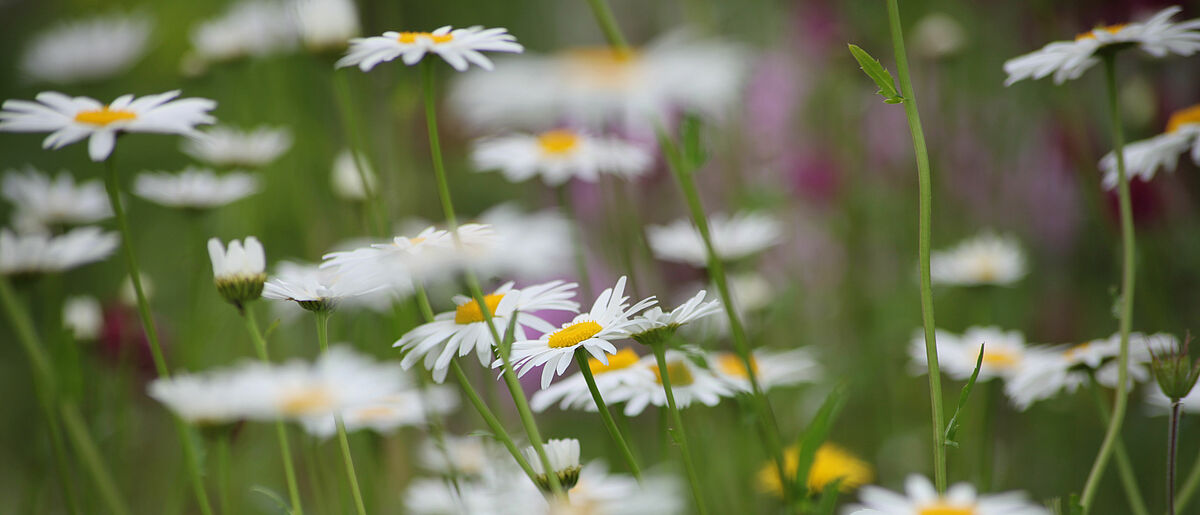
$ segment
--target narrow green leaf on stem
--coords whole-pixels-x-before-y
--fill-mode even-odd
[[[799,436],[797,444],[797,461],[795,477],[792,484],[793,490],[801,496],[806,495],[808,491],[808,475],[819,448],[827,439],[832,426],[845,403],[846,397],[844,387],[839,385],[828,394],[813,419],[803,433]]]
[[[870,54],[853,44],[848,44],[849,50],[858,63],[863,72],[875,82],[879,89],[876,93],[883,97],[885,103],[894,104],[903,102],[904,99],[899,94],[894,84],[893,78],[889,72],[883,67],[877,59],[873,58]]]
[[[958,447],[958,442],[954,440],[961,425],[960,416],[965,412],[965,408],[971,392],[976,382],[983,362],[985,351],[985,343],[981,343],[975,366],[973,371],[966,384],[961,391],[956,408],[945,430],[944,444],[953,447]]]

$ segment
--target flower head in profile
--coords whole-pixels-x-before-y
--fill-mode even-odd
[[[36,81],[63,84],[107,79],[125,73],[145,54],[146,46],[154,21],[141,14],[110,14],[87,19],[75,20],[60,23],[36,35],[22,54],[19,66],[24,75]]]
[[[758,213],[740,213],[730,217],[723,214],[713,214],[708,221],[710,236],[715,253],[723,260],[737,260],[757,254],[781,242],[782,238],[782,227],[779,221],[769,215]],[[689,219],[682,219],[665,226],[652,225],[646,227],[646,236],[655,257],[662,260],[688,264],[699,267],[706,267],[708,257],[702,236]]]
[[[559,186],[574,178],[588,182],[596,182],[602,173],[627,178],[644,174],[653,162],[649,153],[640,147],[617,138],[596,136],[568,129],[556,129],[536,134],[514,134],[483,139],[476,143],[472,156],[475,167],[481,171],[497,170],[512,182],[522,182],[536,176],[549,186]]]
[[[464,71],[472,64],[489,71],[493,68],[493,63],[482,52],[492,52],[521,53],[524,49],[505,28],[485,28],[478,26],[454,29],[450,26],[443,26],[431,32],[401,32],[389,31],[380,36],[350,39],[350,51],[336,63],[336,67],[358,66],[364,73],[379,64],[400,58],[406,65],[413,66],[429,54],[438,55],[459,72]]]
[[[1101,61],[1097,55],[1102,50],[1124,46],[1135,46],[1153,57],[1160,58],[1172,54],[1188,57],[1200,49],[1200,18],[1176,23],[1169,21],[1183,9],[1177,6],[1164,9],[1145,21],[1104,26],[1078,34],[1073,41],[1055,41],[1034,52],[1005,61],[1004,70],[1008,75],[1005,86],[1026,79],[1039,79],[1052,75],[1056,85],[1076,78]]]
[[[107,105],[88,97],[72,97],[56,92],[38,93],[36,101],[6,100],[0,107],[0,131],[13,132],[51,132],[43,142],[43,148],[56,149],[89,138],[89,156],[94,161],[105,161],[113,152],[118,134],[134,132],[195,135],[197,125],[214,123],[215,119],[207,113],[216,107],[216,102],[208,99],[196,98],[178,99],[180,90],[140,97],[124,94]]]
[[[544,443],[544,450],[547,456],[553,474],[557,476],[558,481],[563,488],[568,490],[574,487],[579,480],[581,470],[580,459],[580,444],[577,439],[570,438],[566,439],[550,439]],[[544,492],[549,492],[551,488],[547,472],[542,462],[533,447],[527,447],[522,451],[525,458],[532,468],[537,476],[537,484]]]
[[[324,255],[323,268],[335,268],[344,279],[355,283],[382,286],[397,295],[407,295],[414,289],[413,281],[428,282],[446,279],[484,253],[494,244],[495,232],[490,226],[483,224],[462,224],[454,232],[430,226],[412,237],[396,236],[391,241],[345,251],[332,252]]]
[[[709,369],[696,363],[689,354],[693,349],[686,351],[668,349],[665,354],[667,375],[677,406],[681,409],[696,403],[712,406],[718,405],[722,398],[734,396],[734,389]],[[667,405],[663,376],[653,355],[643,356],[637,365],[651,371],[651,376],[642,375],[613,393],[613,402],[625,402],[624,413],[629,416],[637,416],[648,406],[662,407]]]
[[[252,130],[245,130],[224,126],[216,126],[184,141],[182,151],[195,159],[217,167],[239,167],[256,168],[264,166],[274,161],[292,146],[292,138],[290,131],[285,128],[276,128],[265,126],[258,127]]]
[[[1050,515],[1050,510],[1028,501],[1023,493],[1015,492],[979,496],[974,486],[966,483],[960,483],[950,486],[944,494],[939,495],[933,484],[925,476],[911,475],[906,480],[904,494],[898,493],[874,486],[866,486],[861,489],[859,495],[860,504],[849,507],[844,513],[855,515],[991,515]]]
[[[457,393],[448,387],[433,385],[420,390],[413,388],[405,389],[384,397],[377,401],[349,408],[340,412],[346,431],[370,430],[383,435],[391,434],[403,427],[422,427],[429,423],[429,416],[444,416],[456,410],[459,402]],[[303,428],[310,434],[319,438],[329,438],[336,434],[336,418],[332,415],[316,417],[308,417],[302,420]]]
[[[29,167],[22,171],[11,170],[5,173],[2,181],[4,198],[14,205],[15,211],[13,215],[14,225],[23,232],[34,232],[45,231],[56,226],[92,223],[111,217],[113,213],[103,186],[99,181],[90,181],[77,184],[69,173],[61,172],[54,178]]]
[[[16,234],[6,228],[0,230],[0,274],[9,275],[30,275],[61,272],[86,264],[104,260],[116,249],[120,240],[116,233],[105,232],[96,227],[81,227],[59,236],[53,236],[43,233],[35,233],[22,235]]]
[[[932,282],[938,284],[965,286],[996,285],[1009,285],[1014,283],[1026,274],[1026,263],[1024,253],[1014,238],[998,236],[993,233],[986,232],[961,242],[950,249],[933,252],[930,258]]]
[[[378,288],[343,280],[333,269],[324,269],[284,263],[279,266],[277,273],[268,279],[263,288],[262,296],[268,299],[294,302],[306,310],[316,312],[325,312],[332,311],[344,300],[372,293]]]
[[[1160,168],[1172,173],[1177,166],[1180,154],[1189,153],[1193,163],[1200,164],[1200,103],[1173,113],[1168,120],[1165,131],[1161,134],[1145,140],[1134,142],[1124,146],[1124,158],[1128,179],[1138,178],[1149,182]],[[1110,152],[1100,160],[1100,166],[1104,173],[1102,184],[1105,189],[1113,189],[1118,183],[1118,173],[1115,152]]]
[[[214,281],[219,292],[226,300],[240,307],[246,302],[258,299],[262,294],[267,276],[265,272],[265,254],[262,245],[253,235],[241,242],[232,239],[226,249],[217,238],[212,238],[207,242],[214,275]]]
[[[454,296],[455,310],[436,315],[434,320],[412,329],[393,344],[406,353],[401,365],[407,369],[423,358],[423,366],[433,372],[434,381],[443,382],[452,359],[475,352],[481,365],[489,366],[492,361],[492,349],[495,344],[492,328],[500,335],[512,324],[516,340],[525,340],[527,328],[542,333],[554,331],[554,326],[533,313],[547,311],[560,311],[577,312],[579,304],[571,300],[577,284],[554,281],[514,290],[511,281],[484,297],[484,307],[471,297]],[[489,328],[488,314],[492,324]]]
[[[147,200],[167,207],[200,210],[221,207],[259,192],[259,181],[254,175],[240,172],[232,172],[219,175],[208,169],[189,167],[178,173],[158,172],[143,172],[136,177],[133,187],[134,194]]]
[[[717,313],[721,311],[721,303],[717,300],[705,302],[707,291],[701,290],[683,304],[668,312],[664,312],[660,306],[651,307],[632,319],[628,330],[631,338],[640,343],[647,345],[666,344],[680,327],[691,322]]]
[[[823,376],[821,366],[808,350],[803,348],[783,350],[760,348],[751,352],[750,365],[761,388],[765,391],[775,388],[819,381]],[[718,352],[708,354],[707,360],[713,372],[737,391],[752,392],[752,387],[745,361],[735,353],[727,352]]]
[[[840,481],[838,488],[840,492],[846,493],[871,482],[874,478],[873,469],[869,464],[841,447],[832,443],[827,442],[821,444],[816,451],[806,477],[808,490],[812,493],[819,493],[835,481]],[[776,465],[772,462],[764,465],[758,472],[757,481],[760,490],[782,496],[783,491]],[[789,479],[795,478],[799,464],[799,447],[791,446],[784,451],[785,472]]]
[[[576,350],[582,349],[602,363],[608,364],[608,355],[618,352],[611,341],[629,337],[633,322],[631,316],[655,304],[654,296],[630,305],[624,291],[627,279],[623,275],[614,287],[606,289],[598,296],[590,311],[579,315],[556,330],[548,331],[536,340],[517,340],[512,347],[512,364],[518,368],[518,375],[523,376],[535,367],[543,366],[541,381],[542,388],[548,387],[553,377],[564,373],[572,361]],[[492,364],[494,368],[502,366],[502,362],[498,360]]]

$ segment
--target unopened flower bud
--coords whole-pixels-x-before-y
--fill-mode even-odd
[[[544,449],[553,471],[564,490],[568,490],[577,484],[581,470],[580,459],[580,445],[577,439],[551,439],[544,443]],[[536,474],[536,481],[540,489],[546,492],[551,491],[549,478],[546,474],[540,458],[532,447],[528,447],[523,450],[524,456]]]
[[[1182,348],[1176,346],[1161,354],[1152,354],[1151,369],[1158,385],[1165,396],[1176,402],[1185,397],[1190,393],[1200,377],[1200,359],[1193,363],[1188,352],[1190,337],[1184,341]]]
[[[214,271],[214,281],[219,293],[227,300],[240,308],[245,303],[260,298],[267,277],[265,271],[265,254],[261,243],[251,235],[242,242],[231,240],[227,249],[222,247],[221,242],[215,238],[209,239],[208,248]]]

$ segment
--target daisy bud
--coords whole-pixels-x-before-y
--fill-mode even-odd
[[[580,464],[580,445],[578,439],[552,439],[545,442],[544,449],[553,471],[564,489],[568,490],[576,485],[582,468]],[[547,492],[551,490],[549,479],[544,470],[542,462],[532,447],[527,447],[522,451],[525,457],[537,475],[536,481],[540,489]]]
[[[242,242],[231,240],[226,250],[222,245],[219,239],[213,238],[208,241],[208,248],[213,267],[214,281],[219,293],[227,300],[240,308],[246,302],[258,299],[261,296],[266,279],[265,268],[265,254],[261,243],[251,235]]]
[[[1188,353],[1190,336],[1184,340],[1183,347],[1175,346],[1171,347],[1167,352],[1160,354],[1152,354],[1151,368],[1157,383],[1164,394],[1174,402],[1178,402],[1190,393],[1200,377],[1200,359],[1193,363]]]

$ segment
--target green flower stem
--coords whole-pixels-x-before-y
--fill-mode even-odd
[[[931,202],[931,177],[928,153],[909,71],[897,0],[887,0],[890,30],[893,42],[898,80],[912,139],[917,163],[919,184],[919,237],[920,293],[929,377],[932,421],[935,482],[938,492],[944,492],[947,485],[945,430],[940,372],[935,339],[935,327],[930,268]]]
[[[230,477],[231,467],[231,437],[228,432],[224,432],[216,438],[217,450],[217,486],[219,506],[222,514],[234,514],[231,503],[231,481]]]
[[[113,478],[94,442],[78,409],[73,403],[63,402],[59,407],[61,416],[68,436],[75,446],[77,453],[92,477],[105,503],[114,513],[125,514],[129,512],[123,501]]]
[[[640,470],[630,448],[621,432],[617,426],[597,386],[584,349],[581,347],[575,350],[575,359],[583,375],[606,428],[613,439],[620,449],[632,474],[640,482],[642,478]]]
[[[1115,457],[1121,483],[1126,493],[1128,504],[1133,515],[1150,515],[1137,483],[1137,476],[1134,471],[1128,452],[1122,441],[1118,439],[1115,445]],[[1096,406],[1097,411],[1102,422],[1107,422],[1110,418],[1110,414],[1099,385],[1094,376],[1090,374],[1089,384]]]
[[[1089,512],[1105,468],[1120,434],[1128,402],[1128,380],[1129,338],[1132,322],[1135,281],[1135,239],[1130,194],[1123,151],[1124,143],[1116,82],[1115,49],[1101,53],[1104,63],[1110,121],[1112,128],[1118,176],[1118,187],[1119,209],[1123,252],[1122,287],[1119,323],[1120,344],[1118,359],[1118,378],[1112,415],[1102,444],[1086,481],[1080,500],[1085,514]]]
[[[707,511],[703,498],[700,482],[690,452],[683,423],[673,395],[665,353],[665,343],[657,343],[650,346],[655,356],[662,384],[667,401],[669,414],[674,425],[673,439],[679,446],[692,492],[696,503],[696,509],[699,514],[704,515]]]
[[[364,202],[374,225],[373,229],[377,234],[382,235],[386,233],[386,220],[382,198],[378,193],[378,184],[369,182],[370,178],[363,154],[366,146],[357,130],[359,123],[346,73],[336,71],[333,75],[333,84],[337,100],[337,104],[342,123],[346,131],[346,135],[353,161],[363,185],[365,195]]]
[[[283,420],[277,420],[275,426],[285,473],[285,477],[294,515],[303,515],[303,511],[296,473],[292,458],[287,431]],[[259,328],[252,310],[248,305],[245,309],[240,310],[248,330],[253,340],[256,352],[260,360],[265,363],[270,362],[267,344]]]
[[[629,48],[621,30],[615,19],[610,7],[605,0],[587,0],[596,20],[609,43],[613,48],[619,52],[627,52]]]
[[[1168,435],[1167,490],[1167,514],[1176,513],[1176,496],[1175,492],[1176,478],[1177,447],[1178,443],[1178,428],[1181,414],[1180,411],[1181,403],[1177,400],[1172,403]]]
[[[1200,487],[1200,455],[1198,455],[1194,464],[1184,483],[1177,493],[1176,498],[1176,515],[1182,515],[1192,497]]]
[[[437,120],[433,65],[430,59],[423,59],[418,66],[421,78],[428,135],[432,162],[434,169],[438,192],[440,201],[446,221],[457,241],[458,236],[456,231],[457,223],[444,166]]]
[[[357,477],[343,419],[339,412],[335,416],[335,421],[340,448],[348,480],[350,484],[356,510],[359,515],[366,515],[367,512]],[[319,346],[322,353],[328,352],[328,320],[331,314],[327,311],[319,311],[315,314]]]
[[[582,236],[582,230],[574,204],[569,201],[567,185],[563,184],[554,188],[559,206],[567,216],[571,225],[571,238],[581,290],[585,298],[592,298],[590,275],[588,271],[586,251]]]

